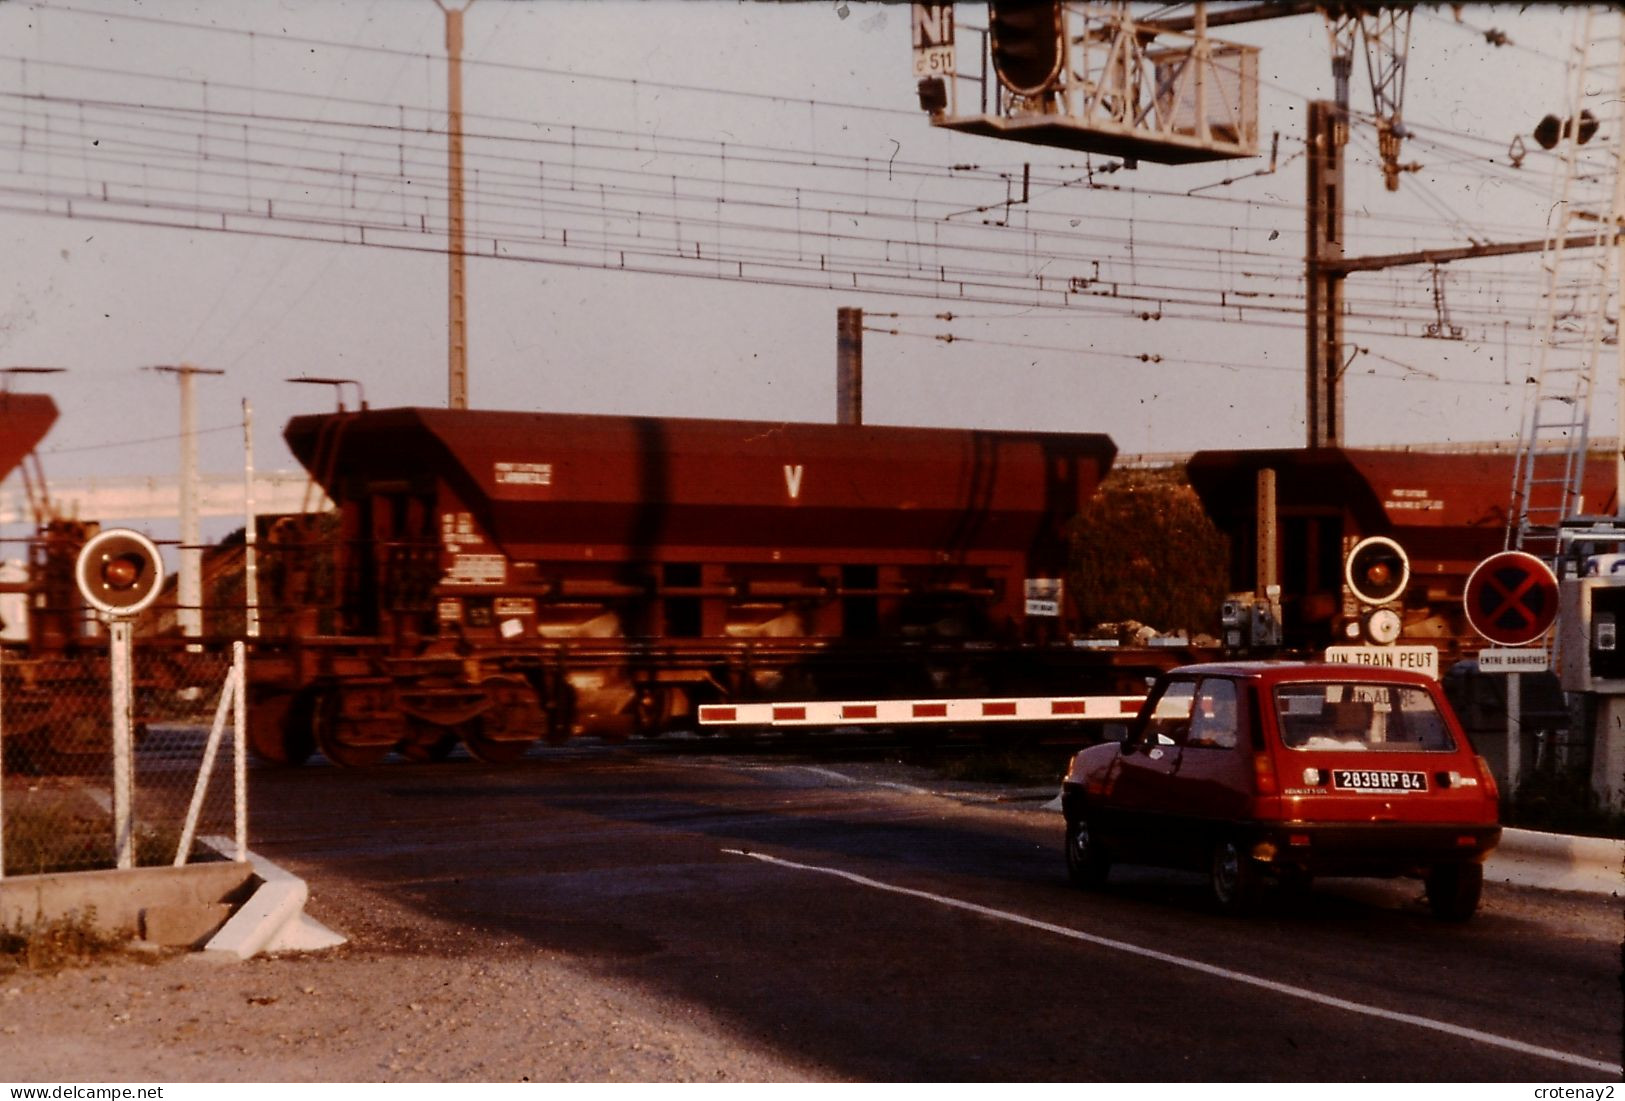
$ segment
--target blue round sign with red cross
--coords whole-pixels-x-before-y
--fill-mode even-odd
[[[1542,560],[1526,552],[1506,551],[1487,557],[1469,575],[1464,592],[1464,605],[1469,624],[1490,642],[1503,646],[1520,646],[1540,638],[1550,629],[1557,615],[1559,599],[1558,582],[1551,568]]]

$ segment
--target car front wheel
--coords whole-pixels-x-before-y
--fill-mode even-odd
[[[1097,888],[1105,882],[1110,868],[1109,860],[1101,849],[1098,839],[1087,818],[1082,816],[1076,819],[1067,819],[1065,849],[1067,870],[1070,881],[1076,886],[1087,889]]]
[[[1440,865],[1432,869],[1426,877],[1426,893],[1433,915],[1441,921],[1462,922],[1469,920],[1476,912],[1482,891],[1483,869],[1479,863],[1457,863]]]

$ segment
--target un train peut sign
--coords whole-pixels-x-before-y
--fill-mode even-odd
[[[1327,648],[1324,659],[1329,662],[1362,665],[1413,671],[1427,674],[1435,679],[1439,678],[1439,652],[1437,647],[1429,645],[1395,645],[1391,646],[1335,646]]]

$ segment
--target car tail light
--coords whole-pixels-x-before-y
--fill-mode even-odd
[[[1498,802],[1499,798],[1498,786],[1488,763],[1480,754],[1475,758],[1478,767],[1481,785],[1487,790],[1487,794],[1490,800]]]
[[[1272,760],[1268,753],[1256,753],[1253,758],[1253,764],[1256,793],[1260,795],[1277,795],[1279,790],[1276,774]]]

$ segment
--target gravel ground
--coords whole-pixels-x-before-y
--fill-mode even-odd
[[[351,937],[351,944],[325,952],[225,963],[190,954],[132,953],[51,974],[17,971],[0,978],[0,1080],[26,1084],[258,1081],[818,1082],[829,1076],[735,1035],[689,1006],[673,1005],[551,952],[423,919],[370,892],[328,883],[309,911]]]
[[[685,1003],[675,1003],[594,969],[580,958],[442,922],[337,876],[324,879],[307,912],[349,938],[348,945],[322,952],[224,962],[189,953],[136,951],[52,973],[17,971],[0,975],[0,1081],[21,1084],[292,1081],[828,1082],[828,1070],[799,1062]],[[838,771],[856,783],[928,789],[966,803],[1012,802],[1011,810],[1037,810],[1051,789],[1019,790],[996,784],[944,783],[924,769],[890,763],[843,763]]]

